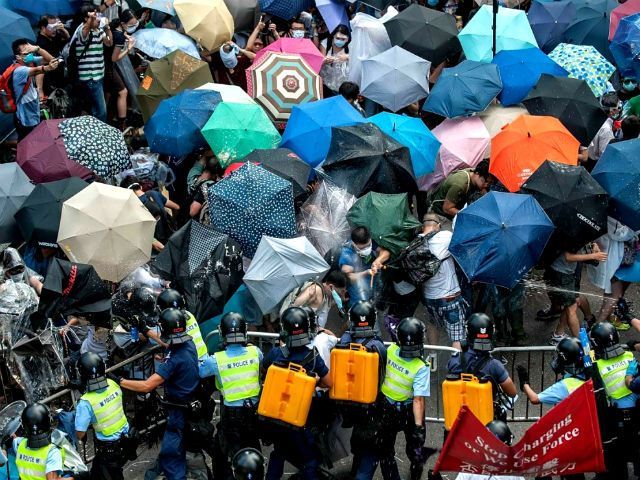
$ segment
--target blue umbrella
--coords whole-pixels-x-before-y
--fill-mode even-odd
[[[496,192],[492,191],[462,210],[457,216],[455,228],[449,249],[469,280],[498,285],[512,289],[520,279],[535,265],[554,229],[553,224],[542,208],[531,195]]]
[[[78,12],[82,3],[82,0],[10,0],[11,6],[16,10],[30,13],[37,17],[46,14],[54,15],[58,16],[63,15],[73,15]]]
[[[387,112],[383,112],[367,119],[376,125],[386,134],[395,140],[409,148],[413,167],[416,179],[432,172],[435,168],[436,157],[441,144],[432,132],[429,130],[421,119],[417,118],[394,114]]]
[[[330,98],[293,107],[292,112],[283,135],[280,146],[288,148],[293,151],[308,164],[315,168],[323,162],[328,152],[331,141],[331,128],[337,126],[348,126],[362,123],[366,120],[341,96],[335,96]]]
[[[505,106],[514,105],[520,103],[537,83],[541,74],[548,74],[559,77],[567,77],[568,73],[539,49],[535,48],[530,48],[519,50],[504,50],[497,53],[492,62],[498,66],[503,85],[503,89],[499,97],[501,104]]]
[[[534,0],[527,14],[530,25],[537,42],[540,48],[543,52],[548,53],[556,47],[562,40],[564,32],[573,20],[576,13],[576,8],[574,4],[571,0],[550,1]]]
[[[134,47],[152,58],[157,59],[163,58],[176,50],[180,50],[189,55],[195,58],[200,58],[197,47],[192,39],[174,30],[166,28],[153,28],[151,29],[142,29],[133,34],[136,42]]]
[[[176,12],[173,6],[173,0],[137,0],[142,8],[148,8],[159,11],[159,12],[163,12],[169,15],[176,15]]]
[[[261,12],[268,13],[283,19],[287,20],[296,16],[302,11],[314,6],[314,0],[261,0],[259,1]]]
[[[199,148],[207,145],[206,141],[202,135],[201,130],[206,123],[217,106],[223,100],[218,92],[210,90],[184,90],[173,97],[163,100],[145,126],[145,135],[152,152],[174,156],[184,156]]]
[[[635,283],[640,282],[640,256],[639,254],[633,264],[629,265],[621,265],[615,273],[615,277],[623,281]]]
[[[233,238],[241,244],[245,256],[252,258],[263,235],[280,238],[291,238],[297,235],[294,210],[293,190],[291,183],[264,169],[251,163],[246,163],[230,175],[208,189],[209,210],[213,227]]]
[[[640,13],[621,18],[610,45],[610,49],[622,77],[629,77],[640,81],[640,63],[638,57],[640,54]]]
[[[609,42],[608,38],[610,22],[610,13],[618,4],[616,0],[583,0],[577,4],[577,10],[573,20],[565,32],[563,42],[578,45],[590,45],[596,48],[596,49],[611,62],[613,58],[609,48]]]
[[[638,186],[640,182],[640,139],[633,139],[608,145],[591,174],[610,196],[609,209],[610,216],[618,220],[635,231],[640,229],[640,190]]]
[[[495,64],[477,62],[470,60],[465,60],[454,68],[444,68],[422,109],[450,118],[461,116],[483,111],[495,97],[499,94],[503,87],[498,68]]]
[[[0,71],[2,71],[12,63],[15,58],[12,51],[12,42],[17,39],[25,38],[35,43],[35,36],[28,20],[24,17],[6,8],[0,8]]]

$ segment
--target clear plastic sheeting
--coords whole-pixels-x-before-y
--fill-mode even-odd
[[[389,37],[382,20],[363,13],[357,13],[351,21],[352,40],[349,46],[349,80],[359,85],[361,84],[362,62],[391,48],[391,43]]]
[[[38,303],[38,298],[35,292],[30,286],[25,283],[7,280],[0,285],[0,336],[2,340],[2,348],[12,345],[16,341],[24,335],[22,333],[26,327],[30,328],[29,315],[37,309]]]

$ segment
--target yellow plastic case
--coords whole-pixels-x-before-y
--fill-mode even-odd
[[[344,347],[336,347],[331,352],[331,372],[332,386],[329,392],[330,399],[344,401],[368,404],[375,402],[378,392],[379,356],[377,352],[369,352],[362,344],[352,343]]]
[[[306,370],[302,366],[292,363],[285,367],[274,364],[268,368],[258,407],[258,415],[299,427],[305,427],[316,385],[316,379],[306,374]]]
[[[462,405],[466,405],[483,424],[485,425],[494,419],[493,404],[492,387],[490,382],[480,382],[477,377],[471,374],[462,374],[459,380],[444,380],[442,387],[443,402],[444,408],[445,429],[450,430],[457,416]]]

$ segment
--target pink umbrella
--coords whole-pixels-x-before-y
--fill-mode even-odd
[[[310,39],[302,39],[283,37],[262,49],[257,53],[253,64],[259,63],[260,59],[270,51],[280,53],[297,54],[304,58],[315,72],[319,73],[322,67],[324,57]]]
[[[617,29],[619,23],[622,18],[635,14],[640,12],[640,0],[627,0],[626,2],[621,4],[612,10],[610,16],[610,24],[608,40],[611,41]]]

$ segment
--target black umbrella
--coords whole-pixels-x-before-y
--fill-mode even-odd
[[[17,242],[21,240],[20,233],[14,218],[14,215],[34,188],[27,176],[16,162],[9,162],[11,163],[0,164],[0,242]]]
[[[529,178],[520,189],[524,193],[531,194],[543,208],[556,227],[549,244],[562,250],[574,250],[598,238],[607,232],[607,218],[608,196],[606,192],[582,166],[572,166],[546,160]]]
[[[222,313],[225,304],[242,282],[243,272],[241,247],[236,241],[210,227],[191,220],[171,236],[164,249],[155,259],[153,267],[162,277],[172,282],[172,286],[184,295],[187,308],[200,321],[204,321]]]
[[[76,177],[72,177],[61,180],[40,184],[36,186],[15,214],[15,218],[23,238],[27,241],[37,241],[41,246],[57,247],[57,239],[63,203],[89,185],[86,182]]]
[[[584,146],[588,146],[595,135],[606,120],[607,116],[601,107],[588,84],[583,80],[564,77],[555,77],[544,73],[523,102],[528,111],[534,115],[551,116],[560,120],[563,124],[580,142]]]
[[[437,66],[447,58],[459,54],[461,50],[461,46],[457,36],[458,32],[454,16],[443,12],[427,8],[417,4],[413,4],[384,24],[393,46],[399,46],[431,62],[433,66]]]
[[[384,133],[375,125],[371,123],[365,123],[347,127],[333,127],[330,148],[323,166],[324,171],[336,185],[359,197],[371,191],[379,193],[399,193],[416,191],[417,187],[408,148],[400,144]]]
[[[291,182],[293,189],[293,193],[294,199],[300,199],[307,196],[307,185],[311,169],[310,165],[306,163],[296,154],[292,151],[286,148],[278,148],[276,149],[256,149],[244,158],[242,162],[252,162],[261,164],[262,167],[280,177]]]

